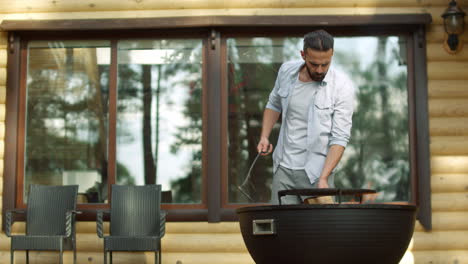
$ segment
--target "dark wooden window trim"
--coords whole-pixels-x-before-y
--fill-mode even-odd
[[[429,24],[432,17],[428,14],[390,14],[388,15],[345,15],[337,16],[333,15],[313,16],[216,16],[182,17],[148,18],[126,19],[87,19],[65,20],[4,20],[1,25],[1,28],[6,31],[19,31],[30,30],[34,31],[45,30],[94,30],[137,29],[172,28],[179,28],[223,27],[227,26],[232,27],[270,27],[285,26],[289,27],[296,26],[305,26],[309,27],[318,26],[322,27],[339,26],[357,26],[380,25],[408,25]]]
[[[204,162],[206,182],[203,199],[208,208],[182,208],[176,209],[170,206],[170,218],[174,221],[207,221],[211,222],[236,220],[235,210],[223,202],[224,183],[221,176],[227,168],[226,162],[225,134],[226,126],[222,119],[226,104],[222,90],[224,78],[221,73],[222,67],[221,36],[239,33],[250,34],[280,35],[284,31],[302,33],[318,28],[325,28],[333,33],[339,32],[343,35],[384,34],[405,32],[410,35],[408,43],[412,43],[411,56],[408,60],[413,60],[413,80],[415,88],[414,103],[414,134],[416,149],[412,158],[416,163],[417,185],[418,190],[416,200],[419,207],[418,218],[426,229],[431,229],[429,138],[427,100],[427,85],[425,31],[425,26],[431,22],[431,16],[427,14],[404,14],[406,15],[320,16],[228,16],[125,19],[57,20],[4,20],[0,26],[4,31],[10,31],[9,38],[5,150],[3,211],[15,207],[16,185],[18,130],[18,90],[20,79],[20,39],[35,39],[40,35],[41,39],[56,38],[58,33],[65,38],[80,38],[76,35],[92,38],[102,38],[120,36],[131,38],[145,36],[150,37],[154,32],[165,35],[164,30],[192,33],[208,32],[205,42],[204,58],[208,61],[204,73],[207,88],[204,95],[206,111],[204,133],[204,141],[209,138],[210,144],[204,144]],[[90,220],[94,218],[94,207],[85,209],[88,213],[83,216],[83,220]]]
[[[418,180],[417,185],[418,189],[417,198],[419,210],[417,216],[420,222],[426,230],[432,230],[431,199],[431,182],[430,177],[431,173],[430,158],[430,151],[429,144],[430,140],[428,107],[427,68],[425,26],[421,25],[413,34],[414,79],[415,91],[414,104],[416,109],[415,120],[417,142],[416,151],[416,159]]]
[[[3,188],[2,223],[2,228],[4,231],[5,225],[5,213],[6,209],[11,209],[15,208],[16,192],[16,188],[17,184],[16,179],[16,173],[17,163],[16,165],[18,134],[18,102],[19,96],[17,92],[20,79],[20,39],[13,33],[9,33],[8,40],[7,78],[6,106],[5,119],[5,140],[4,161]]]
[[[220,65],[221,61],[220,34],[213,29],[210,33],[210,35],[205,46],[208,60],[206,64],[207,68],[208,95],[207,98],[208,104],[207,135],[209,142],[206,149],[208,153],[206,156],[208,158],[207,162],[208,188],[207,192],[208,204],[208,222],[219,222],[221,219],[219,208],[221,208],[221,154],[220,156],[222,143],[221,138],[221,125],[222,117],[220,109],[221,109],[221,76]]]

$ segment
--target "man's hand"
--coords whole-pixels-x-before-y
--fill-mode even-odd
[[[268,155],[272,152],[273,148],[273,145],[269,142],[268,138],[262,137],[257,147],[258,152],[261,152],[261,155],[266,156],[264,155]]]
[[[326,178],[321,177],[321,179],[320,177],[317,185],[318,188],[329,188],[328,181]]]

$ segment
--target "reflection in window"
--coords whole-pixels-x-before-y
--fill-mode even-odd
[[[163,202],[170,203],[201,203],[201,193],[202,113],[202,40],[138,40],[120,41],[118,47],[118,64],[117,137],[117,183],[139,185],[160,183],[163,188]]]
[[[28,49],[26,119],[25,169],[24,180],[24,195],[23,200],[27,201],[27,191],[30,184],[64,185],[73,184],[79,184],[80,202],[101,203],[107,199],[107,134],[108,92],[109,88],[108,81],[110,54],[109,42],[105,41],[30,41]]]
[[[261,129],[262,116],[270,90],[275,81],[278,70],[284,60],[283,51],[283,39],[255,38],[233,38],[227,40],[228,48],[228,59],[227,63],[228,79],[228,148],[229,202],[248,202],[245,196],[235,187],[242,184],[252,162],[257,154],[256,148]],[[264,202],[269,201],[272,170],[272,164],[271,155],[260,158],[251,173],[252,184],[245,185],[247,191],[254,200]],[[275,125],[270,138],[277,138],[279,131],[279,125]]]
[[[367,188],[376,189],[379,193],[375,200],[380,202],[393,201],[409,201],[411,197],[409,154],[407,76],[405,38],[391,36],[389,37],[369,37],[335,38],[335,47],[333,65],[348,73],[353,80],[358,90],[351,138],[344,155],[336,171],[335,182],[336,186],[342,188]],[[236,187],[242,183],[252,162],[257,154],[256,146],[260,135],[263,111],[269,94],[274,85],[279,66],[287,60],[301,60],[302,38],[231,38],[227,40],[228,54],[227,68],[228,72],[228,170],[228,202],[233,203],[244,203],[249,201]],[[261,158],[252,171],[252,183],[247,191],[257,202],[268,202],[270,198],[270,187],[272,175],[271,155],[266,158]],[[279,123],[274,128],[269,140],[275,145],[279,131]]]

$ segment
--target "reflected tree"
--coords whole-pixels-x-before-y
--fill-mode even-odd
[[[73,48],[65,47],[60,43],[61,48],[30,48],[29,54],[27,112],[26,119],[27,128],[26,137],[26,182],[30,182],[46,184],[62,184],[62,175],[64,171],[97,171],[101,177],[101,182],[97,182],[87,191],[89,202],[103,202],[107,197],[107,120],[109,93],[109,65],[99,65],[97,59],[97,52],[95,48]],[[122,169],[121,163],[116,166]]]
[[[173,202],[193,203],[200,200],[201,170],[201,41],[162,40],[123,41],[119,48],[119,93],[118,106],[123,108],[118,110],[122,122],[118,130],[119,144],[130,146],[135,143],[135,138],[141,138],[142,154],[141,159],[143,166],[143,184],[165,183],[158,180],[158,174],[164,166],[174,166],[174,164],[161,164],[161,160],[177,154],[183,150],[183,154],[192,152],[193,159],[183,168],[174,168],[174,172],[179,172],[180,176],[170,182]],[[141,131],[132,131],[128,134],[121,134],[130,121],[127,114],[132,115],[137,114],[136,118],[141,121]],[[170,150],[160,149],[160,144],[165,140],[170,142]],[[152,58],[148,60],[137,55],[141,50],[146,56],[154,54]],[[174,114],[179,115],[181,103],[183,107],[182,119],[173,118]],[[171,130],[176,125],[180,126],[175,133]],[[179,93],[182,89],[186,93]],[[168,176],[162,176],[163,180]]]
[[[355,53],[335,53],[336,62],[347,70],[352,76],[358,89],[357,94],[357,107],[353,116],[353,122],[352,135],[339,168],[336,173],[336,185],[340,187],[353,188],[370,188],[375,189],[379,192],[378,201],[409,201],[410,195],[408,128],[407,88],[407,72],[405,67],[396,67],[399,60],[398,46],[387,37],[378,37],[376,53],[373,61],[366,67],[362,67],[360,60]]]
[[[248,202],[235,186],[241,185],[247,175],[249,167],[257,155],[257,145],[261,131],[263,111],[265,107],[265,101],[275,81],[277,73],[283,59],[283,39],[251,38],[247,39],[228,39],[228,47],[228,95],[228,121],[229,129],[228,133],[229,173],[229,202]],[[251,173],[251,180],[255,190],[246,190],[255,201],[266,202],[270,200],[270,183],[272,171],[271,155],[260,158]],[[277,128],[272,133],[271,139],[277,137]]]
[[[184,105],[183,114],[188,122],[184,125],[179,125],[176,134],[174,134],[175,140],[171,147],[171,153],[176,154],[183,148],[191,150],[191,157],[190,161],[186,166],[185,170],[187,174],[176,179],[171,180],[170,184],[173,195],[173,201],[177,203],[196,203],[201,202],[202,180],[202,133],[203,129],[201,112],[202,110],[202,83],[200,71],[201,65],[197,63],[178,63],[170,64],[165,70],[167,74],[175,75],[179,74],[187,77],[174,80],[174,85],[179,85],[185,89],[188,95]],[[191,53],[196,53],[200,52],[199,47],[195,47],[192,51],[184,51]],[[181,172],[185,168],[179,168]]]

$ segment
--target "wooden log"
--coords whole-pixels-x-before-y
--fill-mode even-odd
[[[468,94],[467,83],[465,80],[429,80],[428,85],[428,94],[430,99],[441,98],[455,98],[459,99],[464,97],[468,98]]]
[[[0,122],[0,141],[5,139],[5,124],[2,122]]]
[[[432,227],[433,227],[432,231],[457,231],[468,230],[468,221],[465,220],[468,219],[468,212],[463,212],[432,212]],[[415,230],[417,232],[426,232],[418,220],[416,223]]]
[[[458,156],[452,155],[450,156],[432,155],[431,162],[431,174],[442,174],[453,173],[468,174],[468,156]]]
[[[415,232],[413,237],[414,241],[413,251],[415,252],[423,250],[468,250],[468,239],[466,239],[468,236],[468,231],[437,231],[433,232]]]
[[[101,252],[103,249],[103,239],[99,238],[96,233],[92,234],[93,233],[79,233],[81,234],[77,234],[76,240],[77,244],[77,250],[81,252]]]
[[[167,263],[177,263],[178,260],[182,263],[199,264],[213,263],[220,264],[255,264],[249,253],[247,252],[231,253],[203,253],[166,253],[163,257],[163,261],[167,260]]]
[[[119,264],[128,263],[154,263],[154,253],[148,252],[116,252],[112,254],[114,255],[113,263]],[[41,264],[59,263],[59,256],[58,252],[50,251],[30,251],[30,263]],[[77,263],[99,264],[103,263],[103,252],[77,252]],[[24,251],[15,251],[15,264],[25,264],[25,255]],[[63,264],[73,264],[73,255],[72,251],[65,251],[63,257]],[[9,251],[0,252],[0,263],[9,263],[10,259]],[[164,257],[166,254],[163,252],[163,263],[167,263]]]
[[[0,104],[5,104],[6,102],[6,87],[5,85],[1,86],[3,85],[0,85]]]
[[[461,192],[457,193],[433,193],[431,197],[432,207],[432,212],[447,212],[464,211],[468,211],[468,196],[466,192]]]
[[[468,74],[467,76],[468,68],[468,62],[464,61],[438,61],[434,62],[428,62],[428,76],[429,80],[468,80]]]
[[[433,193],[442,192],[468,192],[468,174],[433,174],[431,178],[431,190]]]
[[[238,222],[222,222],[218,223],[196,222],[166,222],[166,233],[175,234],[195,234],[199,233],[214,234],[222,234],[226,233],[231,234],[240,234],[240,227]],[[96,223],[93,221],[84,221],[80,222],[77,222],[77,233],[91,233],[96,234]],[[109,223],[105,221],[104,226],[105,233],[109,231]],[[19,226],[16,228],[25,228]]]
[[[246,248],[241,233],[237,234],[167,234],[164,239],[163,248],[166,252],[227,252],[231,253],[236,252],[246,252]]]
[[[10,247],[10,243],[11,239],[10,238],[6,236],[4,232],[0,232],[0,252],[4,251],[8,251],[9,253]],[[0,263],[2,263],[1,260]]]
[[[167,223],[166,227],[166,231],[171,234],[188,233],[210,233],[208,234],[229,233],[240,234],[240,227],[238,222],[227,222],[213,223],[199,222],[193,223],[188,222],[184,223]]]
[[[88,232],[80,232],[84,224],[88,228],[92,222],[77,222],[77,247],[82,248],[85,250],[89,250],[89,248],[96,247],[102,248],[102,239],[97,237],[96,228],[96,224],[94,224],[94,233]],[[12,234],[21,235],[25,235],[25,222],[14,222],[12,229]],[[104,229],[108,234],[108,225],[105,225]],[[94,249],[93,252],[99,249]]]
[[[1,31],[0,29],[0,49],[7,49],[8,37],[8,32],[5,31]],[[1,23],[1,19],[0,21]]]
[[[468,155],[468,136],[435,136],[431,138],[430,149],[432,155]]]
[[[456,54],[451,54],[447,53],[443,46],[443,41],[438,42],[440,43],[428,43],[427,46],[427,59],[429,62],[442,61],[468,61],[468,49],[464,48],[458,53]]]
[[[438,43],[442,44],[444,40],[445,36],[445,30],[443,24],[443,23],[436,24],[432,23],[428,28],[427,34],[426,35],[426,39],[428,43]],[[465,32],[460,36],[458,37],[465,43],[467,43],[468,39],[468,33],[465,29]]]
[[[394,14],[421,14],[430,13],[433,15],[434,23],[440,23],[443,21],[434,15],[439,16],[446,9],[437,7],[428,9],[419,7],[408,7],[403,9],[398,7],[375,8],[371,7],[339,7],[335,8],[323,7],[315,8],[311,7],[307,8],[303,7],[287,8],[218,8],[211,7],[192,9],[187,8],[179,9],[147,9],[124,11],[103,11],[97,12],[93,11],[73,12],[51,12],[52,10],[45,12],[38,12],[34,13],[30,12],[17,12],[14,14],[0,15],[0,20],[41,20],[84,19],[142,18],[163,17],[183,17],[206,16],[280,16],[303,15],[309,16],[320,15],[320,16],[327,15],[374,15],[379,14],[383,15]]]
[[[403,256],[399,263],[402,264],[413,264],[414,262],[414,258],[410,250],[408,248],[407,250]]]
[[[431,118],[434,117],[468,117],[468,98],[455,99],[451,98],[446,98],[442,99],[431,99],[428,101],[429,115]]]
[[[78,234],[87,234],[85,233],[97,234],[96,227],[97,229],[96,222],[94,221],[79,221],[81,222],[77,222],[76,229]],[[104,233],[107,234],[109,233],[109,222],[104,222]]]
[[[92,234],[97,236],[96,229],[96,222],[92,221],[78,221],[76,224],[76,230],[77,234],[81,235],[82,234]],[[22,222],[15,222],[12,228],[12,233],[23,234],[25,233],[25,222],[20,221]],[[107,234],[109,231],[109,223],[105,221],[104,226],[104,232]]]
[[[5,122],[5,118],[6,108],[5,110],[6,105],[4,104],[0,104],[0,122]]]
[[[412,263],[431,264],[443,264],[468,263],[468,251],[464,250],[443,250],[445,251],[439,250],[428,250],[424,251],[416,251],[412,252],[413,257],[415,261]]]
[[[12,227],[11,232],[13,234],[24,234],[25,230],[25,222],[20,221],[22,222],[17,221],[19,222],[14,222]]]
[[[248,252],[242,253],[213,253],[209,252],[197,253],[170,253],[162,251],[162,256],[163,264],[173,264],[177,263],[200,264],[214,263],[219,264],[255,264]],[[117,264],[140,263],[154,263],[154,253],[150,252],[113,252],[113,263]],[[36,251],[30,251],[30,263],[39,264],[43,264],[58,263],[58,252]],[[77,252],[77,263],[98,264],[103,264],[103,252]],[[20,251],[15,252],[15,264],[25,264],[25,253]],[[4,251],[0,251],[0,263],[9,263],[10,259],[9,249]],[[73,264],[73,255],[71,251],[64,252],[63,261],[64,264]]]
[[[347,7],[354,8],[358,7],[381,8],[391,7],[400,8],[401,12],[406,12],[401,7],[409,8],[414,7],[430,9],[431,7],[446,8],[446,3],[435,0],[412,1],[396,0],[381,0],[377,1],[371,0],[355,0],[351,1],[333,0],[317,0],[313,1],[301,0],[290,1],[274,0],[259,0],[255,1],[241,0],[234,1],[206,0],[191,1],[187,0],[161,1],[125,1],[115,2],[108,0],[71,2],[67,1],[49,2],[45,0],[17,0],[6,5],[2,8],[2,13],[23,13],[46,12],[87,12],[129,10],[176,9],[206,9],[211,8],[215,9],[236,8],[302,8],[321,7],[332,8]]]
[[[0,68],[6,68],[7,62],[7,50],[5,49],[0,49]]]
[[[203,252],[234,253],[241,253],[247,251],[241,233],[233,234],[228,233],[222,234],[203,234],[199,233],[191,234],[169,234],[164,235],[162,242],[162,248],[164,252],[196,252],[194,253]],[[98,252],[102,251],[103,245],[103,240],[96,235],[98,234],[88,233],[77,233],[77,250],[80,252]],[[10,246],[0,242],[0,250],[8,250]],[[0,235],[0,241],[10,239],[5,236],[4,240]]]
[[[0,67],[0,85],[2,86],[6,86],[6,68],[4,67]]]
[[[4,141],[0,141],[0,159],[3,159],[4,155]]]
[[[430,136],[468,136],[468,117],[439,117],[437,118],[431,118],[429,123],[430,131]]]

